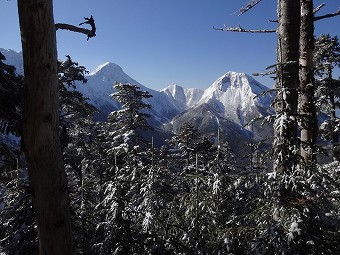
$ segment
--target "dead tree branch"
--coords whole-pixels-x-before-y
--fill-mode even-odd
[[[217,28],[213,26],[213,29],[216,30],[232,32],[238,32],[255,33],[275,33],[278,31],[276,30],[272,30],[262,29],[264,30],[256,29],[245,29],[240,26],[234,28],[230,27],[226,27],[224,24],[224,28]]]
[[[277,71],[278,67],[283,66],[291,65],[295,65],[299,63],[296,61],[287,61],[289,62],[281,63],[277,63],[269,66],[265,68],[265,70],[269,70],[270,71],[263,72],[265,73],[254,73],[251,75],[256,76],[263,76],[261,77],[274,74],[277,74]],[[274,67],[274,70],[270,70],[270,69],[273,69]]]
[[[262,76],[262,77],[274,74],[276,74],[276,70],[272,70],[267,72],[261,73],[254,73],[251,75],[256,76]]]
[[[317,21],[322,19],[334,17],[340,15],[340,10],[336,11],[338,12],[333,13],[320,16],[316,17],[314,17],[314,21]]]
[[[322,4],[316,7],[313,11],[314,14],[318,12],[319,10],[325,6],[325,3],[322,3]]]
[[[243,14],[249,10],[262,1],[263,0],[250,0],[252,1],[248,2],[246,6],[242,7],[239,11],[239,16]]]
[[[266,66],[266,70],[268,70],[272,68],[283,67],[290,65],[297,65],[297,67],[299,63],[297,62],[299,61],[286,61],[288,62],[278,63],[274,64],[267,67]]]
[[[96,29],[95,22],[92,15],[91,16],[90,18],[84,18],[86,21],[79,24],[79,26],[84,24],[88,24],[91,26],[91,30],[83,28],[78,27],[73,25],[61,23],[58,23],[54,26],[56,26],[56,30],[60,29],[67,30],[80,33],[87,35],[87,41],[88,39],[93,37],[96,36]]]

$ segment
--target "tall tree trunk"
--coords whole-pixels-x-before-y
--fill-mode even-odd
[[[59,137],[59,92],[57,70],[56,31],[53,16],[53,5],[52,0],[18,0],[18,9],[22,42],[24,65],[25,98],[24,105],[24,113],[23,134],[24,148],[28,164],[29,177],[32,187],[33,205],[37,222],[39,241],[39,251],[41,255],[62,255],[72,254],[72,240],[70,223],[69,202],[67,180],[64,168],[61,147]]]
[[[339,136],[338,131],[333,131],[332,134],[332,140],[333,160],[335,161],[339,161],[340,159],[340,152],[338,147],[339,145]],[[332,107],[332,115],[331,117],[334,122],[335,122],[336,118],[337,120],[336,111],[335,97],[334,95],[330,95],[330,100]]]
[[[278,29],[277,68],[277,77],[276,88],[278,91],[276,107],[277,119],[274,126],[275,132],[275,138],[276,142],[275,146],[277,157],[275,167],[277,172],[285,172],[285,170],[290,169],[293,162],[292,157],[293,148],[296,142],[296,134],[297,130],[296,119],[298,99],[298,94],[297,90],[299,81],[299,70],[298,66],[299,54],[299,34],[300,12],[300,4],[298,0],[278,0],[278,17],[279,25]]]
[[[299,108],[299,112],[302,116],[301,125],[301,155],[304,159],[305,163],[309,164],[315,160],[314,150],[317,133],[317,124],[316,111],[314,103],[314,81],[313,62],[314,40],[314,25],[313,4],[313,0],[301,0],[301,13],[300,36],[300,58],[299,62],[300,66],[300,84],[299,89],[300,93]]]
[[[334,129],[333,128],[332,137],[332,144],[333,160],[335,161],[339,161],[340,159],[340,152],[338,147],[339,145],[339,136],[338,131],[334,131]],[[333,123],[335,123],[336,119],[337,119],[336,110],[337,109],[335,101],[335,95],[331,93],[329,96],[329,98],[332,110],[331,117]],[[333,91],[336,89],[334,83],[333,75],[333,71],[330,63],[327,68],[327,78],[330,83],[331,81],[331,91]]]
[[[279,111],[286,111],[295,115],[297,111],[298,94],[297,91],[299,80],[298,62],[299,58],[299,38],[300,30],[299,32],[300,16],[300,4],[298,0],[278,0],[278,18],[279,22],[278,33],[278,47],[277,51],[278,69],[278,77],[276,85],[279,88],[285,90],[285,94]]]

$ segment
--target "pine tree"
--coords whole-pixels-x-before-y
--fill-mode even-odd
[[[112,112],[110,117],[125,130],[141,130],[150,128],[147,122],[147,118],[151,116],[143,111],[145,109],[150,109],[151,105],[144,102],[144,98],[145,99],[152,97],[147,91],[141,91],[139,86],[130,84],[115,83],[114,88],[118,91],[110,95],[115,99],[122,104],[122,110]]]
[[[21,76],[16,75],[15,71],[15,67],[3,63],[5,57],[0,51],[0,122],[0,169],[5,171],[15,167],[17,159],[20,157],[20,152],[19,145],[15,143],[13,145],[13,139],[8,138],[7,135],[10,134],[19,137],[22,131],[21,128],[23,96],[23,80]]]
[[[22,131],[21,127],[22,121],[23,89],[23,78],[15,74],[15,67],[3,63],[5,58],[0,52],[0,154],[0,167],[1,171],[0,184],[0,208],[0,237],[1,241],[0,250],[9,254],[36,254],[38,250],[36,223],[34,217],[32,205],[32,200],[30,192],[30,185],[27,176],[27,169],[18,167],[23,163],[22,154],[19,144],[13,142],[13,138],[8,138],[7,134],[14,135],[19,142]]]
[[[38,253],[38,237],[32,204],[31,189],[27,176],[27,169],[21,169],[19,168],[7,173],[6,177],[6,182],[2,184],[4,188],[3,194],[0,194],[0,203],[2,208],[0,208],[0,237],[1,239],[0,252],[6,252],[3,254],[15,254],[22,255],[27,254],[32,255]]]
[[[63,152],[65,168],[68,175],[70,189],[72,229],[74,229],[74,245],[76,253],[89,254],[93,253],[92,245],[95,243],[93,235],[95,231],[96,223],[99,223],[98,214],[95,213],[95,207],[99,202],[97,195],[100,192],[96,170],[92,165],[93,161],[100,159],[99,154],[94,152],[97,150],[95,143],[97,142],[96,135],[98,133],[96,124],[93,120],[93,116],[97,109],[88,102],[88,99],[83,96],[82,93],[76,90],[76,83],[87,83],[85,76],[87,72],[84,66],[80,66],[72,60],[70,56],[66,56],[66,61],[58,61],[58,73],[60,93],[60,107],[59,111],[60,125],[60,135],[63,148]]]
[[[68,54],[66,61],[58,61],[58,78],[59,82],[60,104],[59,114],[60,122],[60,134],[61,142],[64,149],[70,141],[70,135],[68,134],[70,129],[76,130],[75,126],[76,126],[79,121],[85,119],[92,120],[94,113],[98,111],[95,107],[88,102],[88,99],[83,96],[82,93],[76,90],[76,82],[85,84],[87,80],[85,76],[87,72],[85,66],[79,66],[78,63],[74,62]]]
[[[103,176],[107,176],[102,179],[103,200],[98,205],[101,209],[101,222],[98,227],[98,241],[95,245],[97,252],[113,254],[125,254],[142,253],[148,235],[145,231],[148,228],[144,218],[151,214],[151,208],[144,202],[143,193],[146,197],[145,181],[151,170],[147,167],[151,160],[147,160],[147,152],[148,145],[141,137],[140,131],[144,129],[150,128],[147,122],[148,114],[143,111],[152,107],[142,100],[152,97],[147,91],[141,91],[137,85],[115,83],[114,87],[118,91],[111,95],[115,99],[122,104],[122,109],[111,113],[107,122],[102,130],[103,146],[104,159],[108,164],[107,168],[102,169]]]
[[[16,75],[14,66],[10,66],[2,62],[5,60],[5,56],[0,52],[0,103],[1,101],[0,110],[0,134],[6,134],[11,133],[17,135],[21,134],[22,105],[23,103],[23,80],[21,76]]]
[[[333,160],[339,160],[340,155],[339,144],[338,145],[339,139],[340,121],[336,114],[336,110],[339,108],[340,104],[339,100],[340,96],[340,80],[333,77],[333,71],[336,67],[340,67],[340,45],[337,37],[332,37],[329,35],[322,35],[316,39],[314,55],[315,74],[317,79],[316,88],[316,96],[317,100],[316,105],[319,111],[327,114],[330,118],[322,123],[320,129],[321,137],[332,142]]]
[[[176,148],[179,154],[177,156],[175,155],[172,156],[179,157],[180,160],[185,161],[187,166],[194,164],[195,164],[195,156],[196,150],[198,147],[199,136],[198,132],[190,122],[185,122],[179,129],[178,133],[175,134],[169,142],[174,146],[176,151]]]

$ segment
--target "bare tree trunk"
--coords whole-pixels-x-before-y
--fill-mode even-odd
[[[300,92],[299,108],[299,112],[302,116],[301,125],[301,155],[304,159],[305,163],[309,164],[315,160],[314,150],[317,133],[317,126],[316,111],[314,103],[314,82],[313,61],[314,39],[314,25],[313,2],[312,0],[301,0],[301,13],[300,36],[300,58],[299,62],[300,66],[300,84],[299,88]]]
[[[39,243],[39,251],[41,255],[62,255],[72,254],[72,240],[70,222],[68,188],[66,175],[64,170],[62,154],[59,136],[59,98],[57,68],[56,33],[53,15],[53,5],[52,0],[18,0],[18,9],[23,48],[25,93],[23,133],[24,148],[28,164],[29,177],[32,187],[33,202],[38,229]]]
[[[277,120],[275,125],[276,153],[278,155],[283,155],[283,157],[278,157],[276,167],[276,171],[283,172],[291,167],[292,161],[292,149],[296,142],[296,138],[297,128],[296,121],[298,98],[298,94],[297,90],[299,81],[299,70],[298,66],[299,54],[299,35],[300,13],[300,3],[296,0],[278,0],[278,19],[279,25],[278,30],[277,67],[277,78],[276,87],[278,91],[276,102]]]

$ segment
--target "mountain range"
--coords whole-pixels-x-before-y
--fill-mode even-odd
[[[184,123],[189,122],[202,134],[216,139],[217,128],[221,130],[222,136],[231,146],[236,154],[246,148],[242,145],[246,142],[249,141],[250,137],[256,140],[261,140],[271,136],[272,131],[270,125],[260,126],[259,122],[249,126],[245,125],[254,118],[267,116],[271,111],[270,104],[273,98],[269,95],[259,96],[262,93],[269,89],[245,73],[227,72],[204,90],[192,88],[184,88],[175,84],[170,85],[167,87],[158,91],[146,87],[126,74],[119,65],[108,62],[100,66],[86,77],[88,80],[86,84],[77,83],[75,88],[84,94],[84,96],[89,98],[91,103],[101,111],[99,118],[104,118],[112,111],[119,109],[120,105],[117,101],[113,100],[110,96],[114,91],[113,86],[115,82],[135,84],[139,86],[141,90],[147,91],[153,96],[147,101],[152,107],[150,111],[151,116],[150,123],[158,133],[159,141],[163,140],[162,134],[176,133]],[[23,74],[22,54],[11,50],[5,50],[0,48],[0,51],[5,55],[6,59],[5,63],[16,66],[18,73]]]

